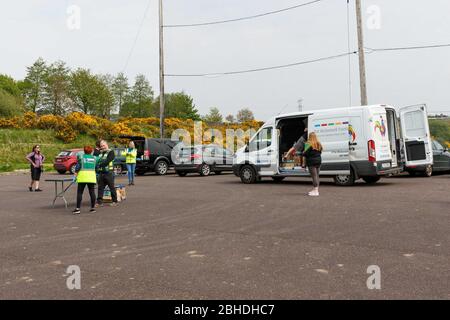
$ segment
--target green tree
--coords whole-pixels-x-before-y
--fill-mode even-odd
[[[106,119],[110,119],[112,111],[113,110],[115,101],[111,86],[112,83],[107,74],[106,76],[96,76],[94,84],[94,90],[96,94],[95,96],[93,113],[98,116]]]
[[[238,122],[242,123],[243,122],[250,121],[254,120],[254,115],[252,111],[248,108],[244,108],[240,110],[239,110],[236,117]]]
[[[232,114],[228,114],[230,115],[226,116],[226,118],[225,118],[227,122],[232,123],[234,123],[236,121],[234,116]]]
[[[129,93],[125,98],[125,100],[121,108],[120,113],[121,116],[138,117],[148,117],[152,115],[153,90],[148,81],[143,74],[141,74],[136,76],[134,84]]]
[[[93,113],[95,109],[95,103],[97,92],[96,94],[97,78],[87,69],[82,69],[80,68],[70,74],[70,96],[77,110],[89,114]]]
[[[11,77],[7,75],[1,74],[0,75],[0,89],[2,89],[6,92],[15,97],[20,97],[21,95],[21,91],[17,82]]]
[[[39,57],[33,65],[27,68],[27,74],[24,80],[20,84],[23,95],[25,99],[25,103],[28,109],[34,112],[36,112],[44,107],[43,102],[43,98],[45,90],[46,79],[48,72],[48,67],[45,61]]]
[[[16,81],[11,77],[7,75],[0,74],[0,88],[1,94],[0,109],[0,115],[7,117],[17,115],[23,113],[24,109],[24,102],[21,94],[20,83]]]
[[[219,123],[223,122],[223,117],[220,112],[218,108],[214,107],[212,108],[210,108],[210,110],[208,114],[203,117],[203,120],[207,122],[215,123]]]
[[[48,71],[45,78],[45,83],[43,95],[43,113],[50,113],[54,115],[63,115],[70,111],[71,111],[71,102],[69,97],[70,77],[70,70],[63,61],[58,61],[53,63],[48,67]]]
[[[126,96],[128,95],[129,91],[129,86],[127,77],[126,77],[122,72],[117,74],[117,75],[114,79],[112,85],[112,92],[114,96],[116,103],[115,107],[117,112],[120,113],[121,110]]]
[[[18,115],[22,113],[22,111],[19,103],[18,102],[17,97],[15,97],[8,92],[2,89],[0,89],[0,117],[10,117]]]
[[[183,92],[176,92],[176,93],[165,94],[165,117],[172,117],[184,119],[200,120],[201,118],[195,105],[193,101],[192,97]],[[153,108],[153,112],[154,116],[159,117],[160,112],[159,103],[159,96],[154,103]]]

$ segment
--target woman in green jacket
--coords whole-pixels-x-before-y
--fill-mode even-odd
[[[80,209],[82,200],[82,197],[85,187],[87,187],[89,192],[91,204],[90,213],[96,213],[95,206],[96,199],[95,192],[95,186],[97,182],[96,171],[95,171],[98,160],[95,156],[92,155],[93,149],[91,146],[84,146],[84,154],[79,154],[77,158],[77,165],[75,171],[75,175],[76,181],[78,185],[77,192],[77,201],[76,208],[73,212],[73,214],[79,214],[81,213]]]

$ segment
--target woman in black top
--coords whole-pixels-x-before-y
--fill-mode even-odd
[[[306,164],[312,177],[313,183],[313,190],[308,193],[309,196],[319,196],[319,183],[320,185],[319,176],[320,168],[322,160],[321,157],[322,150],[322,146],[317,137],[315,133],[310,133],[308,140],[305,144],[303,155],[306,160]]]

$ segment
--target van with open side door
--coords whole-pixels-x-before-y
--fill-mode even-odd
[[[381,177],[402,172],[405,166],[429,165],[433,163],[432,147],[425,104],[398,108],[387,105],[366,106],[320,110],[279,115],[268,120],[251,139],[247,145],[236,152],[233,163],[233,172],[244,183],[254,183],[264,177],[270,177],[277,182],[289,177],[309,176],[308,169],[300,166],[285,166],[283,156],[301,136],[307,127],[309,133],[315,132],[323,147],[320,175],[333,177],[336,184],[345,186],[353,185],[356,180],[362,179],[367,183],[376,183]]]

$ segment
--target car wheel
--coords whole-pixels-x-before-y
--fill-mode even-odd
[[[350,173],[350,175],[337,175],[333,178],[336,185],[341,186],[350,186],[354,184],[355,182],[355,176],[353,170],[351,170]]]
[[[181,171],[177,171],[176,173],[181,177],[185,177],[187,174],[187,172]]]
[[[74,165],[71,165],[69,170],[71,174],[75,174],[76,164],[72,164]]]
[[[251,184],[255,183],[257,179],[256,174],[256,173],[253,167],[249,165],[244,165],[240,171],[240,177],[242,182],[246,184]]]
[[[284,180],[286,178],[284,177],[272,177],[273,181],[276,182],[280,182]]]
[[[60,174],[65,174],[66,172],[66,170],[58,170],[56,171]]]
[[[168,170],[168,166],[167,162],[160,160],[155,165],[155,173],[158,175],[164,175],[166,174]]]
[[[381,178],[382,177],[376,176],[368,176],[366,177],[362,177],[363,180],[368,184],[374,184],[378,182]]]
[[[211,173],[211,169],[209,165],[207,164],[203,164],[200,168],[200,175],[203,176],[207,176]]]
[[[433,169],[432,165],[427,165],[424,172],[423,173],[424,176],[427,177],[431,177],[433,173]]]

